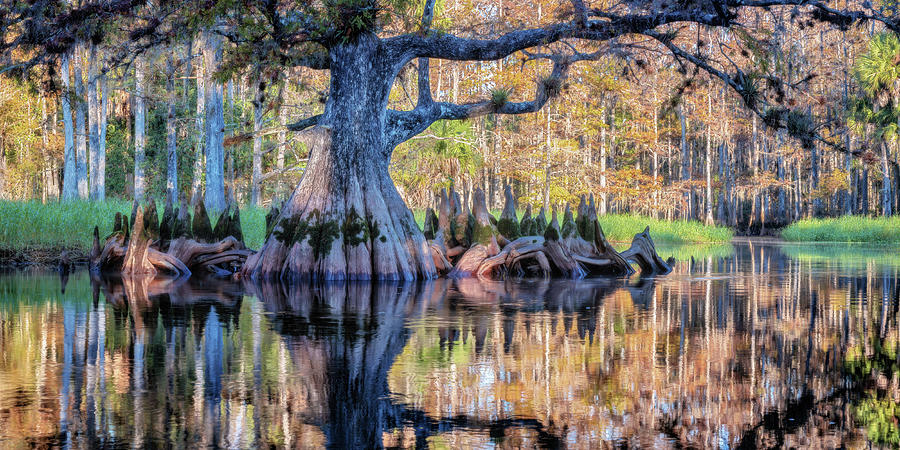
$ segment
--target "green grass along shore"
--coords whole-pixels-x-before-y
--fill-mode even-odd
[[[95,225],[99,226],[101,237],[111,232],[113,218],[116,212],[130,215],[131,201],[111,199],[103,202],[89,202],[79,201],[63,203],[0,201],[0,250],[26,250],[30,249],[87,251],[91,244],[91,231]],[[900,244],[900,216],[886,218],[880,217],[845,216],[837,218],[806,219],[795,222],[782,230],[784,240],[796,242],[861,242],[888,245]],[[733,230],[722,226],[707,226],[695,221],[669,221],[631,214],[609,214],[598,218],[609,241],[629,242],[634,235],[649,226],[654,240],[660,243],[676,244],[685,243],[728,243],[733,236]],[[266,209],[246,206],[240,210],[245,239],[250,248],[259,248],[264,242]],[[425,213],[422,209],[413,213],[421,226]],[[495,216],[499,216],[499,211],[494,211]]]
[[[37,201],[18,202],[14,201],[0,201],[0,250],[69,250],[83,252],[89,250],[92,238],[91,232],[96,224],[99,228],[101,237],[111,233],[115,212],[130,214],[132,206],[130,201],[111,199],[101,202],[90,202],[82,201],[43,204]],[[599,219],[609,241],[629,242],[635,234],[641,232],[649,224],[654,241],[667,243],[715,243],[728,242],[734,233],[726,227],[709,227],[694,221],[665,221],[637,215],[609,214]],[[246,206],[241,208],[241,217],[246,244],[251,248],[259,248],[264,242],[266,209]],[[416,218],[421,227],[424,217],[424,211],[415,211]],[[158,215],[162,215],[162,205],[158,202]]]
[[[835,218],[805,219],[793,223],[782,230],[782,236],[786,241],[801,242],[839,242],[868,243],[882,245],[895,245],[900,244],[900,216],[886,217],[844,216]]]

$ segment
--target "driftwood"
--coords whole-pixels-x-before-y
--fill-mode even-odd
[[[483,191],[477,189],[473,195],[472,214],[468,214],[466,205],[458,206],[460,213],[453,217],[457,195],[451,191],[450,197],[442,191],[438,207],[437,224],[429,225],[436,233],[429,243],[434,261],[440,273],[447,273],[454,278],[473,277],[492,278],[518,276],[581,278],[588,276],[626,276],[634,273],[631,263],[637,264],[643,275],[657,275],[671,272],[671,265],[658,256],[648,229],[634,237],[631,247],[622,253],[617,252],[608,242],[597,218],[593,196],[581,198],[575,213],[570,205],[566,205],[561,226],[556,208],[552,208],[550,224],[547,223],[544,208],[533,218],[528,207],[521,222],[516,219],[515,200],[508,185],[505,190],[505,206],[499,220],[494,221],[487,209]],[[464,223],[467,228],[466,234],[461,233]],[[447,232],[453,233],[451,238],[445,238]]]

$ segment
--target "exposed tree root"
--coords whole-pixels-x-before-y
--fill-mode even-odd
[[[438,230],[430,244],[435,264],[449,260],[453,265],[448,275],[455,278],[468,277],[492,278],[519,277],[551,277],[580,278],[599,275],[614,276],[626,276],[635,272],[630,263],[638,264],[643,275],[665,274],[671,271],[671,266],[657,254],[648,229],[635,236],[630,249],[620,254],[608,243],[596,217],[593,198],[580,200],[577,219],[570,207],[566,207],[562,226],[554,208],[549,226],[542,211],[535,219],[527,210],[521,223],[517,222],[513,196],[507,186],[506,193],[506,205],[496,227],[490,220],[481,190],[476,190],[473,198],[471,228],[469,234],[472,244],[467,247],[457,237],[462,235],[450,219],[454,206],[453,197],[442,192],[436,222],[432,226]],[[533,233],[538,230],[543,234],[517,237],[517,233]],[[446,233],[450,233],[455,236],[446,240]]]
[[[192,221],[184,204],[179,210],[167,203],[161,224],[156,221],[155,206],[134,208],[132,222],[117,214],[113,231],[102,246],[96,229],[89,263],[94,272],[115,272],[125,276],[149,276],[188,277],[194,273],[225,277],[231,276],[281,280],[412,279],[447,275],[453,278],[563,277],[576,279],[591,276],[625,276],[635,273],[632,264],[638,265],[643,276],[670,273],[671,265],[658,256],[648,228],[635,236],[629,249],[619,253],[609,244],[596,217],[593,198],[580,200],[577,217],[567,204],[561,226],[555,207],[548,225],[543,208],[533,219],[529,208],[520,223],[515,215],[515,200],[508,186],[505,191],[506,205],[498,221],[488,211],[483,190],[475,190],[470,210],[453,190],[441,192],[437,211],[426,214],[427,240],[389,181],[382,180],[381,189],[362,190],[351,178],[343,194],[331,198],[313,194],[319,191],[301,183],[293,197],[280,207],[274,202],[266,223],[271,232],[259,253],[246,249],[241,241],[239,210],[229,206],[213,228],[202,205],[196,205]],[[317,182],[335,182],[326,176]]]
[[[173,209],[171,203],[167,203],[162,224],[158,222],[153,203],[146,209],[137,204],[133,210],[133,229],[129,230],[129,223],[118,213],[114,220],[114,230],[101,249],[99,235],[95,226],[94,243],[90,254],[89,267],[95,273],[109,273],[130,277],[142,277],[153,278],[159,276],[174,278],[190,277],[194,273],[210,274],[216,276],[229,276],[239,269],[253,252],[245,248],[241,240],[239,210],[229,206],[219,219],[214,232],[202,205],[195,208],[196,213],[192,224],[183,204],[180,211]],[[190,236],[194,230],[200,233],[199,241]],[[201,242],[219,238],[218,242],[208,243]]]

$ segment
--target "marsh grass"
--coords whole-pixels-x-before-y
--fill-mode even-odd
[[[76,201],[44,204],[36,201],[20,202],[0,201],[0,249],[67,249],[85,252],[89,250],[92,242],[92,232],[95,225],[99,227],[101,239],[112,232],[113,219],[117,211],[129,216],[133,205],[130,201],[110,199],[102,202]],[[267,210],[256,207],[241,207],[241,220],[246,246],[258,250],[265,238],[265,218]],[[158,216],[162,216],[162,202],[158,202]]]
[[[799,242],[840,242],[869,243],[883,245],[893,245],[900,244],[900,217],[887,217],[844,216],[837,218],[815,219],[806,219],[795,222],[782,230],[782,236],[785,240]]]
[[[608,240],[616,242],[631,242],[635,234],[640,233],[649,225],[652,239],[656,242],[673,243],[727,243],[733,238],[733,232],[730,228],[721,226],[708,226],[696,221],[671,221],[656,219],[651,217],[629,214],[609,214],[599,217],[600,224]],[[425,210],[414,210],[414,216],[421,229],[424,222]],[[500,211],[491,211],[495,217],[500,217]],[[520,219],[524,212],[519,211],[518,215]]]

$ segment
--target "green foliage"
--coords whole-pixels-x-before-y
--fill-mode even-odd
[[[865,242],[888,245],[900,244],[900,217],[885,217],[844,216],[837,218],[815,219],[804,219],[793,223],[782,230],[782,237],[787,240],[792,241],[825,242]]]
[[[882,32],[873,36],[869,43],[868,52],[860,56],[854,67],[856,76],[865,93],[871,97],[878,98],[885,94],[897,90],[896,82],[900,77],[900,40],[894,32]],[[892,100],[891,97],[884,100]]]
[[[498,108],[501,107],[508,102],[510,97],[511,93],[510,89],[506,88],[498,88],[491,91],[491,101],[494,106]]]

